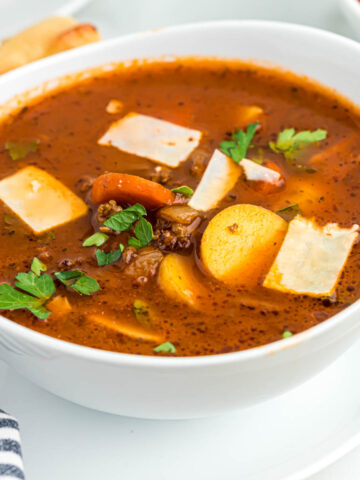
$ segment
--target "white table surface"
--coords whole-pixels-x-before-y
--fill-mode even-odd
[[[128,441],[134,444],[134,457],[129,461],[141,461],[141,450],[149,446],[136,444],[136,427],[139,421],[130,419],[115,419],[111,416],[88,410],[54,397],[31,384],[0,362],[0,405],[18,417],[21,424],[26,471],[28,480],[67,480],[93,478],[94,469],[99,473],[98,480],[119,478],[116,474],[117,457],[106,437],[102,437],[101,433],[108,431],[114,435],[114,429],[121,427],[129,430]],[[354,38],[339,9],[339,0],[95,0],[89,6],[77,15],[79,19],[95,23],[100,29],[104,37],[111,37],[125,33],[187,22],[216,19],[243,18],[271,19],[306,24],[330,30]],[[316,476],[311,480],[358,480],[360,476],[360,447],[337,463]],[[89,435],[90,430],[93,434],[94,449],[89,452],[82,449],[83,435]],[[157,477],[149,474],[148,478],[152,480]],[[146,421],[141,428],[146,430]],[[89,429],[90,421],[93,429]]]

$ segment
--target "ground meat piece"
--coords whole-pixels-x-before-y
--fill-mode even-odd
[[[156,248],[150,246],[138,250],[137,252],[130,262],[124,270],[124,273],[134,278],[137,283],[142,284],[147,283],[148,279],[155,276],[157,272],[158,268],[160,264],[163,259],[163,254]]]
[[[84,176],[84,177],[79,178],[76,183],[76,185],[82,193],[89,191],[92,186],[94,180],[92,177],[88,176]]]
[[[110,200],[109,202],[99,205],[97,213],[97,219],[99,223],[104,223],[108,218],[117,213],[123,210],[121,206],[117,204],[115,200]]]
[[[206,168],[206,165],[209,158],[209,154],[206,152],[199,149],[195,151],[192,155],[192,160],[191,173],[195,176],[199,177],[202,176]]]
[[[185,225],[175,222],[171,222],[158,218],[154,231],[153,241],[156,246],[160,249],[174,250],[179,249],[185,249],[191,247],[191,238],[192,234],[202,220],[198,217],[189,225]]]
[[[130,264],[130,263],[133,259],[137,257],[137,250],[135,247],[129,246],[125,248],[122,255],[122,258],[125,264]]]
[[[153,181],[163,185],[167,184],[171,179],[172,178],[172,174],[170,169],[162,166],[156,166],[153,173],[151,175],[150,179]]]

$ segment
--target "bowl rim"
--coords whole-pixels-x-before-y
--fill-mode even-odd
[[[242,363],[280,353],[281,351],[293,348],[300,344],[316,338],[334,329],[349,316],[360,309],[360,299],[333,316],[321,323],[291,337],[248,349],[235,352],[198,356],[175,357],[142,355],[109,351],[81,345],[56,338],[26,327],[0,315],[0,330],[24,341],[29,342],[52,352],[51,359],[62,354],[96,362],[116,364],[131,367],[152,368],[157,367],[161,369],[203,368],[213,365],[224,365],[234,363]],[[113,38],[65,52],[26,65],[3,75],[0,80],[0,84],[8,82],[24,73],[36,73],[38,68],[46,66],[53,67],[64,60],[70,58],[81,58],[83,52],[101,50],[118,44],[144,38],[150,35],[173,33],[185,34],[190,31],[231,27],[241,28],[245,26],[261,28],[279,29],[285,32],[289,30],[296,31],[301,35],[308,34],[319,38],[333,40],[348,47],[355,49],[360,53],[360,44],[353,40],[331,32],[308,26],[277,21],[257,20],[221,20],[214,21],[187,23],[144,32],[133,33]],[[354,6],[357,0],[342,0]]]
[[[355,15],[358,17],[360,17],[360,2],[357,0],[341,0],[342,5],[342,7],[349,11],[347,12]]]

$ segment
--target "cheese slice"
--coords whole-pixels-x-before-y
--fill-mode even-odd
[[[138,156],[147,158],[154,161],[172,168],[178,167],[180,163],[186,160],[190,154],[199,144],[203,132],[176,125],[172,123],[152,117],[135,113],[130,113],[121,119],[111,124],[109,130],[97,141],[101,145],[114,146],[121,150]]]
[[[188,204],[191,207],[200,211],[206,211],[217,207],[218,204],[222,199],[235,185],[241,173],[241,169],[234,161],[218,150],[215,150],[201,179],[201,180]]]
[[[88,208],[85,203],[63,184],[45,171],[32,166],[28,166],[15,174],[0,181],[0,199],[32,229],[36,233],[40,233],[68,222],[86,214]]]
[[[339,227],[336,223],[328,224],[323,227],[318,226],[312,220],[306,219],[298,215],[290,222],[287,234],[276,258],[264,281],[263,286],[284,292],[317,296],[329,296],[334,292],[338,280],[355,241],[358,237],[359,225],[354,225],[348,229]]]
[[[274,170],[263,166],[251,160],[243,159],[239,163],[243,169],[246,179],[250,181],[261,181],[269,183],[276,185],[281,182],[281,174]]]

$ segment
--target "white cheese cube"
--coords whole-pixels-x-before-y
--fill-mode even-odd
[[[154,161],[172,168],[178,167],[180,163],[186,160],[190,154],[199,144],[202,134],[200,131],[179,126],[169,122],[145,115],[134,113],[130,113],[112,124],[108,130],[97,142],[101,145],[113,146],[121,150],[138,156],[147,158]]]
[[[38,234],[68,222],[86,214],[88,209],[85,203],[63,184],[45,171],[32,166],[23,169],[11,176],[0,181],[0,199],[31,228],[34,232]]]
[[[328,296],[333,293],[341,273],[354,243],[358,236],[359,226],[355,225],[348,229],[340,227],[334,223],[320,227],[311,220],[298,216],[290,222],[287,234],[275,260],[263,284],[266,287],[290,293],[303,294],[314,296]]]
[[[218,150],[215,150],[210,160],[198,186],[188,204],[191,207],[200,211],[206,211],[217,207],[218,204],[222,199],[235,185],[241,173],[241,169],[234,161]]]
[[[277,185],[281,182],[281,177],[280,173],[272,169],[263,166],[251,160],[243,159],[239,163],[243,169],[246,179],[252,181],[261,181]]]

